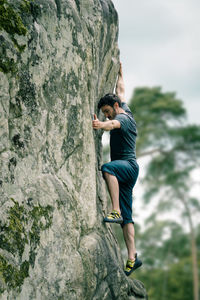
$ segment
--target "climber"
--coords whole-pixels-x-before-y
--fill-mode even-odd
[[[104,222],[115,223],[121,224],[124,238],[128,253],[128,258],[125,269],[125,274],[128,276],[136,269],[142,265],[142,261],[138,259],[135,247],[134,236],[134,223],[132,217],[132,191],[138,176],[139,168],[136,159],[135,147],[136,135],[137,137],[136,123],[130,110],[125,102],[125,91],[121,63],[120,66],[116,85],[115,94],[107,94],[98,102],[98,109],[100,109],[108,120],[103,122],[99,121],[95,113],[92,125],[94,129],[102,129],[110,132],[110,146],[111,162],[104,164],[101,169],[102,173],[107,185],[112,204],[112,212],[107,215],[104,219]]]

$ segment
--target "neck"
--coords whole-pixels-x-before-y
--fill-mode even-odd
[[[120,106],[117,110],[116,108],[116,113],[118,114],[122,113],[126,113],[125,112]]]

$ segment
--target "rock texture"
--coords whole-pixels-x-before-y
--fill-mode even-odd
[[[91,113],[95,111],[98,99],[105,93],[113,90],[118,67],[118,49],[117,45],[118,23],[117,15],[111,0],[0,0],[0,85],[1,89],[0,100],[0,191],[1,195],[0,210],[0,299],[34,300],[77,299],[147,299],[141,283],[126,278],[123,272],[123,264],[118,246],[110,227],[101,223],[106,208],[106,200],[104,183],[99,168],[101,161],[101,133],[93,132],[91,125]]]

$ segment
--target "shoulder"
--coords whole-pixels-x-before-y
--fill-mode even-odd
[[[126,113],[117,114],[115,118],[115,120],[119,121],[121,126],[119,127],[126,133],[128,133],[128,131],[132,131],[133,132],[137,135],[136,123],[134,118],[131,112],[130,115],[127,111]]]
[[[117,114],[114,120],[119,122],[120,124],[120,128],[123,130],[127,130],[129,121],[129,118],[127,113],[119,113],[121,114]]]
[[[131,112],[130,108],[128,107],[127,103],[123,102],[122,103],[122,109],[126,111],[127,112]]]
[[[133,117],[133,115],[130,109],[126,103],[124,102],[122,102],[122,108],[128,115]]]

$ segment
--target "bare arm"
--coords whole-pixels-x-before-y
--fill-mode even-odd
[[[102,129],[106,131],[108,131],[112,130],[116,128],[120,128],[121,126],[120,122],[116,120],[111,120],[103,122],[99,121],[96,116],[95,114],[94,116],[94,120],[92,121],[92,125],[94,129]]]
[[[125,97],[125,87],[123,77],[122,69],[122,65],[120,62],[120,66],[118,74],[118,78],[116,84],[115,92],[118,97],[119,97],[122,102],[126,102]]]

